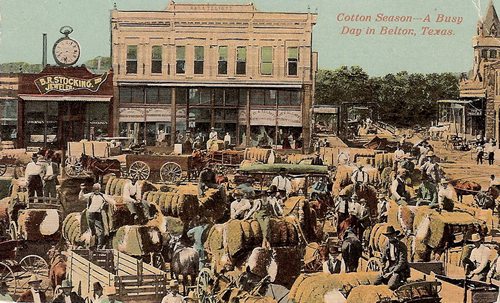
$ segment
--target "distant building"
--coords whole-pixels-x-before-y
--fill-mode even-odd
[[[0,73],[0,137],[1,141],[17,141],[17,130],[18,108],[18,99],[19,73]]]
[[[125,11],[113,10],[111,14],[112,64],[114,72],[115,95],[120,102],[115,111],[116,121],[114,127],[115,134],[135,136],[138,140],[153,144],[161,130],[165,131],[168,142],[173,143],[188,131],[194,136],[200,132],[206,137],[213,126],[222,138],[227,131],[237,145],[286,145],[292,141],[308,147],[311,134],[311,107],[313,103],[314,81],[317,68],[317,54],[312,51],[313,27],[316,23],[316,15],[311,13],[260,12],[253,5],[179,4],[171,1],[165,11]]]
[[[486,15],[483,20],[479,20],[477,27],[477,33],[473,38],[474,60],[472,73],[468,79],[465,75],[461,78],[460,87],[460,97],[463,105],[452,103],[458,113],[462,107],[465,116],[462,114],[455,117],[455,120],[462,120],[466,123],[469,122],[470,128],[474,133],[484,135],[487,139],[494,138],[499,142],[500,136],[499,132],[500,126],[499,118],[500,106],[500,21],[492,1],[490,1],[488,7]],[[441,114],[450,114],[450,112],[445,112],[441,111]]]

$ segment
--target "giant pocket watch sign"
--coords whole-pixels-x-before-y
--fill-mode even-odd
[[[61,66],[70,66],[76,63],[80,56],[80,47],[79,43],[75,40],[68,36],[74,31],[70,26],[64,26],[59,30],[64,36],[56,41],[53,47],[53,56],[57,64]]]

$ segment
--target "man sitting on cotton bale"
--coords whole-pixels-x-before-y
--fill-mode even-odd
[[[417,206],[422,205],[432,205],[430,206],[436,205],[438,201],[436,185],[433,183],[428,175],[424,173],[422,173],[422,182],[418,188],[417,191]]]
[[[285,190],[288,197],[291,193],[292,187],[291,181],[286,176],[287,172],[286,168],[280,168],[279,173],[279,175],[274,177],[272,181],[271,186],[275,186],[278,191],[283,190]]]
[[[139,224],[138,205],[141,204],[144,217],[148,220],[150,219],[150,203],[146,200],[142,198],[142,191],[141,186],[138,182],[138,177],[132,177],[127,180],[124,185],[123,190],[122,196],[123,198],[123,202],[127,204],[127,208],[129,209],[130,213],[134,215],[134,219],[135,223]]]
[[[230,213],[231,219],[243,219],[251,208],[252,208],[252,206],[249,199],[243,197],[243,193],[241,191],[237,191],[232,195],[235,199],[231,204],[230,211],[231,209]]]
[[[397,203],[400,204],[405,204],[409,199],[409,195],[406,189],[406,185],[405,178],[407,177],[408,173],[409,172],[405,169],[402,168],[398,169],[396,178],[393,181],[391,185],[391,192],[392,196]]]
[[[214,171],[213,170],[213,166],[211,163],[207,163],[206,167],[205,168],[200,174],[199,178],[198,191],[198,196],[200,197],[204,197],[206,190],[210,188],[218,188],[218,185],[216,181],[216,175]]]
[[[381,260],[383,265],[382,273],[377,278],[373,285],[387,284],[391,290],[395,290],[405,283],[410,275],[410,269],[407,256],[407,248],[405,244],[398,239],[400,232],[395,230],[393,226],[388,226],[386,232],[382,233],[388,238],[388,242],[383,251]]]
[[[387,191],[384,189],[377,193],[377,197],[378,201],[377,204],[378,222],[380,223],[387,222],[387,219],[389,207],[389,203],[387,200]]]
[[[257,220],[261,228],[263,238],[262,247],[265,248],[270,248],[269,238],[269,222],[271,217],[277,217],[282,214],[282,210],[275,199],[268,199],[268,194],[275,194],[275,188],[271,187],[268,191],[261,191],[259,199],[254,200],[254,204],[251,210],[246,216],[243,220],[247,220],[253,216]]]
[[[453,211],[454,207],[454,200],[455,191],[453,187],[449,185],[449,181],[443,178],[440,183],[440,184],[437,195],[437,205],[433,205],[430,207],[435,208],[439,210]]]
[[[329,249],[328,255],[328,259],[324,261],[322,266],[324,274],[325,273],[333,274],[344,273],[346,269],[345,264],[340,253],[340,247],[336,246],[330,246]]]
[[[169,283],[170,292],[162,299],[161,303],[183,303],[183,298],[179,293],[179,284],[177,280],[171,280]]]
[[[467,278],[476,281],[486,281],[486,277],[490,269],[490,258],[491,250],[487,246],[482,243],[483,242],[481,236],[475,232],[468,241],[468,242],[473,244],[474,246],[469,257],[464,258],[462,262],[465,266]]]
[[[113,201],[109,201],[100,191],[101,187],[99,183],[95,183],[93,186],[93,192],[84,194],[85,184],[81,184],[81,190],[79,194],[79,200],[87,201],[87,217],[88,225],[90,229],[92,236],[96,236],[96,244],[98,248],[104,248],[106,243],[105,244],[104,223],[104,218],[102,213],[109,205]]]

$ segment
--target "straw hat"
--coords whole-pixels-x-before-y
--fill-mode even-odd
[[[33,274],[28,281],[29,284],[34,283],[40,283],[42,282],[42,278],[41,280],[37,275]]]
[[[194,291],[190,291],[187,297],[184,297],[184,301],[185,300],[188,302],[197,302],[199,299],[196,292]]]
[[[174,279],[169,282],[169,286],[171,289],[174,288],[178,288],[179,286],[179,284],[177,280]]]
[[[427,153],[427,157],[433,157],[434,156],[434,152],[432,151],[428,151]]]
[[[481,241],[481,236],[477,233],[473,233],[475,234],[472,234],[469,240],[468,241],[468,242],[475,243]]]

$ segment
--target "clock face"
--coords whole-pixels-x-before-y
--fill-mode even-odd
[[[66,37],[60,39],[54,44],[53,51],[53,55],[56,62],[60,65],[67,66],[75,64],[78,60],[80,55],[80,47],[77,41]]]

